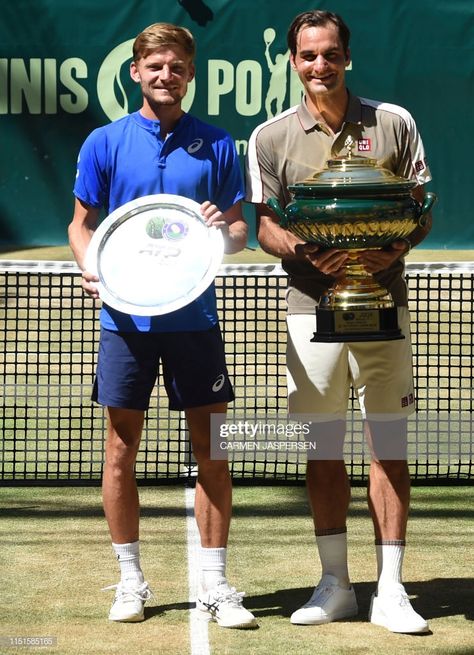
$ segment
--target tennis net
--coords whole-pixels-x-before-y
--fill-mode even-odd
[[[104,411],[90,401],[99,332],[97,304],[83,295],[78,267],[71,262],[4,261],[0,262],[0,383],[2,391],[1,409],[0,484],[96,484],[102,477],[103,457]],[[409,466],[414,484],[472,484],[474,478],[472,442],[473,389],[472,384],[474,297],[474,265],[453,263],[406,264],[412,324],[417,412],[409,422]],[[243,416],[272,417],[286,414],[285,350],[286,346],[285,303],[286,276],[278,264],[223,265],[215,281],[229,370],[237,397],[228,414],[238,420]],[[183,413],[169,412],[162,384],[157,385],[153,394],[135,470],[139,483],[153,484],[187,480],[196,474]],[[298,483],[304,480],[305,466],[299,457],[270,457],[268,452],[249,452],[229,461],[234,481],[268,483]],[[352,483],[365,484],[369,465],[357,403],[352,398],[349,413],[345,457]]]

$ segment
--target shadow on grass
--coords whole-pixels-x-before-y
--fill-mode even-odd
[[[54,504],[48,499],[48,506],[42,505],[22,505],[6,506],[7,504],[0,503],[0,510],[2,518],[35,518],[42,519],[81,518],[92,518],[104,516],[101,504],[77,507],[69,506],[65,507],[61,500]],[[310,517],[310,511],[305,499],[300,503],[290,502],[285,506],[266,506],[249,505],[243,506],[235,505],[233,509],[233,517],[246,519],[257,518],[274,518]],[[441,519],[446,518],[451,520],[458,519],[465,520],[474,519],[474,509],[462,508],[455,508],[447,504],[446,507],[412,507],[410,511],[410,519],[423,518],[430,519]],[[180,517],[186,515],[182,505],[161,507],[158,493],[156,507],[141,507],[141,518]],[[369,517],[369,512],[366,504],[349,508],[349,518]],[[100,500],[100,491],[97,496]]]
[[[406,582],[405,586],[415,608],[418,612],[428,620],[438,618],[462,615],[468,621],[474,621],[474,607],[473,600],[474,578],[437,578],[428,581],[418,582]],[[268,594],[247,596],[245,600],[245,606],[258,618],[273,616],[279,616],[289,618],[294,610],[302,606],[310,598],[314,588],[306,587],[304,588],[282,589]],[[354,586],[359,606],[359,615],[344,621],[354,623],[367,622],[371,596],[376,586],[375,582],[354,583]],[[150,619],[155,616],[162,615],[169,611],[190,611],[195,608],[195,603],[185,602],[145,607],[145,618]]]
[[[474,578],[435,578],[421,582],[406,582],[405,587],[409,596],[414,598],[413,603],[416,610],[427,619],[433,619],[445,616],[453,616],[462,615],[469,621],[474,621],[474,605],[473,600]],[[305,604],[313,592],[313,587],[303,587],[292,589],[280,589],[270,594],[246,597],[246,607],[257,616],[284,616],[288,617],[299,607]],[[354,584],[360,614],[347,621],[366,621],[369,612],[370,600],[376,584],[375,582],[359,582]]]
[[[173,603],[165,605],[147,606],[144,608],[145,618],[146,620],[151,618],[155,616],[160,616],[164,614],[168,611],[174,611],[178,610],[185,611],[190,611],[195,608],[195,603],[187,602],[183,602],[181,603]]]

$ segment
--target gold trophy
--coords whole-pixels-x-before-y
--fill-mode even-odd
[[[345,142],[348,155],[329,160],[325,168],[302,182],[288,186],[294,198],[283,211],[276,198],[270,198],[267,203],[280,218],[280,225],[306,241],[322,247],[348,250],[349,255],[344,274],[321,298],[316,308],[317,326],[312,341],[330,342],[388,340],[404,338],[398,326],[397,311],[390,293],[358,262],[359,252],[369,249],[382,249],[397,239],[407,238],[418,227],[426,223],[428,213],[436,200],[435,193],[427,193],[421,206],[409,193],[417,185],[415,181],[396,176],[392,172],[377,165],[377,160],[352,155],[354,140],[350,135]]]

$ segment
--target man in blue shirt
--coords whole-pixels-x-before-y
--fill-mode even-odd
[[[233,394],[226,367],[216,308],[215,291],[212,284],[203,294],[183,308],[160,317],[129,316],[103,304],[101,314],[101,336],[93,399],[106,407],[108,420],[103,489],[104,508],[121,575],[109,618],[116,621],[139,621],[144,619],[144,603],[152,595],[142,573],[139,558],[139,504],[134,468],[146,411],[160,361],[171,409],[184,410],[199,471],[196,487],[195,512],[201,539],[200,590],[196,608],[202,618],[216,620],[220,626],[240,628],[256,627],[255,617],[242,606],[242,595],[228,585],[225,575],[226,549],[231,513],[231,483],[227,462],[210,459],[210,415],[224,413]],[[241,209],[243,186],[239,164],[233,141],[225,131],[208,125],[184,112],[181,105],[189,83],[194,77],[195,40],[187,29],[164,23],[157,23],[146,28],[135,40],[130,75],[141,88],[143,103],[139,111],[93,131],[81,148],[74,192],[76,199],[73,219],[69,227],[70,244],[81,270],[83,288],[92,298],[98,298],[97,277],[85,270],[85,254],[102,208],[108,213],[134,199],[148,195],[162,193],[181,195],[198,202],[206,224],[222,230],[226,253],[235,253],[246,246],[247,228]]]

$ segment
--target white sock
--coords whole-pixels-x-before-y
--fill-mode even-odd
[[[121,582],[128,584],[132,582],[143,583],[144,577],[140,567],[139,544],[139,540],[131,543],[119,544],[112,543],[115,554],[119,563],[121,576]]]
[[[200,584],[203,591],[208,591],[219,584],[227,582],[226,581],[225,573],[227,548],[208,548],[200,547]]]
[[[377,569],[378,585],[378,592],[396,584],[402,584],[402,569],[405,546],[405,541],[400,541],[382,542],[376,544]]]
[[[316,534],[316,540],[322,568],[322,575],[333,575],[339,580],[339,586],[345,589],[350,589],[350,585],[347,556],[347,532],[345,531],[334,534]]]

